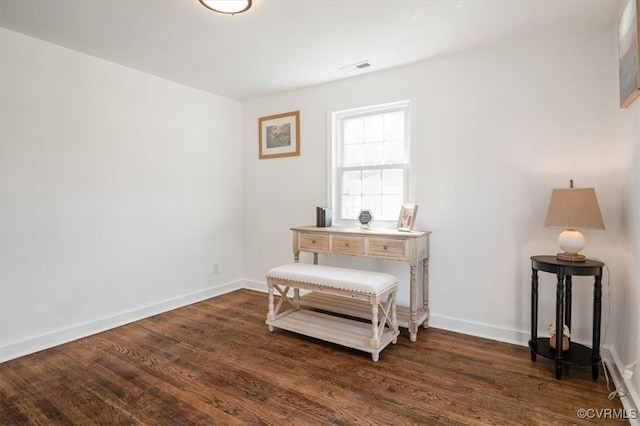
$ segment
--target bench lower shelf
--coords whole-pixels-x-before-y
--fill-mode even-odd
[[[371,319],[371,305],[363,301],[329,295],[318,292],[311,292],[300,297],[300,306],[311,309],[315,309],[365,319]],[[397,319],[399,327],[408,328],[410,317],[410,311],[408,307],[397,306]],[[423,324],[427,328],[428,312],[421,310],[417,310],[417,325]]]
[[[274,320],[267,320],[266,325],[290,331],[366,352],[371,353],[374,361],[378,360],[379,354],[385,347],[396,340],[399,333],[390,329],[389,327],[385,327],[377,347],[371,347],[370,343],[372,330],[372,324],[368,323],[305,309],[299,309],[283,313]]]

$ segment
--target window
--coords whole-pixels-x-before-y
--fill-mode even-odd
[[[361,210],[370,210],[376,222],[383,221],[397,221],[400,208],[406,198],[408,186],[409,143],[408,102],[401,102],[336,112],[332,115],[333,132],[332,195],[334,219],[338,222],[345,222],[357,220]]]

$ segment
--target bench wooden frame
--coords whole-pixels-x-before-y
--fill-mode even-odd
[[[346,289],[314,283],[314,277],[310,275],[304,282],[267,276],[268,294],[268,311],[266,323],[272,332],[276,327],[370,353],[373,361],[377,362],[381,351],[391,343],[396,344],[399,333],[396,308],[397,283],[377,293]],[[342,317],[301,307],[299,289],[369,302],[371,309],[371,322],[367,323],[356,319]],[[287,310],[282,310],[285,303],[291,307]],[[279,294],[279,301],[275,302],[275,292]]]

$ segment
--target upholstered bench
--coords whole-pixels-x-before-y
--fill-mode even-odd
[[[398,284],[397,278],[390,274],[309,264],[294,263],[271,269],[266,275],[269,294],[268,311],[266,323],[272,332],[276,327],[370,353],[374,362],[378,361],[380,352],[391,343],[396,343],[399,333],[396,312],[396,296]],[[369,302],[371,306],[371,323],[366,323],[358,320],[302,308],[300,304],[299,289],[330,294]],[[285,301],[292,307],[288,310],[280,312]],[[275,306],[274,290],[279,293],[280,298]],[[289,293],[293,289],[293,296]]]

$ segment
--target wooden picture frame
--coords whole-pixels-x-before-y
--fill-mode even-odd
[[[292,156],[300,156],[300,138],[299,111],[293,111],[259,118],[259,159],[263,159]]]
[[[620,95],[620,108],[628,108],[640,95],[640,30],[639,26],[640,16],[640,0],[630,0],[626,7],[619,22],[619,73]]]
[[[404,204],[401,208],[397,224],[397,230],[402,231],[412,231],[415,223],[417,214],[418,206],[414,204]]]

